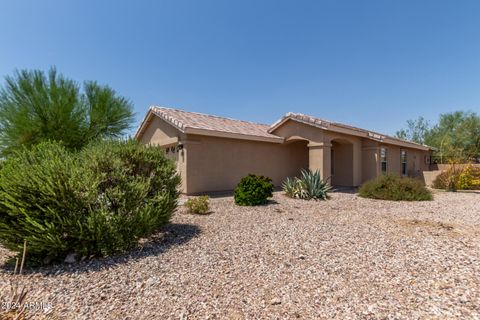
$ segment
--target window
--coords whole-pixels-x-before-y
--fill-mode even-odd
[[[178,157],[178,153],[175,146],[167,146],[165,149],[165,154],[167,158],[171,159],[176,161]]]
[[[401,174],[405,176],[407,175],[407,152],[405,150],[401,150],[401,155],[400,153],[401,161]]]
[[[382,173],[386,173],[387,171],[387,149],[382,147],[380,151],[381,165],[381,169]]]

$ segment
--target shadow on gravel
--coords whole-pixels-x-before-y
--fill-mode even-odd
[[[337,193],[342,193],[353,194],[357,193],[358,189],[359,188],[353,187],[334,187],[332,191],[332,192]]]
[[[72,264],[59,264],[46,267],[30,268],[26,268],[23,274],[27,275],[31,273],[43,274],[45,276],[55,276],[68,273],[76,273],[93,272],[111,268],[121,264],[128,263],[152,256],[159,256],[173,247],[183,245],[201,233],[201,229],[197,226],[192,224],[177,224],[173,223],[166,226],[160,231],[141,244],[136,248],[128,252],[109,257],[101,258],[96,258]],[[0,266],[3,272],[12,273],[14,269],[7,263]]]

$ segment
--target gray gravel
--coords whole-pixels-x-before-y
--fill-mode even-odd
[[[380,201],[363,199],[349,193],[334,193],[331,200],[319,202],[288,199],[280,193],[275,194],[273,204],[257,207],[236,207],[230,197],[211,200],[213,214],[201,216],[187,214],[181,208],[165,232],[130,254],[107,259],[95,260],[71,266],[64,265],[35,271],[23,276],[11,276],[6,269],[0,271],[0,300],[5,297],[10,282],[28,285],[31,291],[28,301],[52,303],[56,315],[74,319],[244,319],[273,318],[348,319],[480,319],[480,194],[437,192],[434,201],[417,203]],[[0,249],[0,262],[8,257],[8,251]]]

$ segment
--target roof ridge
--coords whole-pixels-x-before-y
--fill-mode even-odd
[[[283,120],[292,117],[298,116],[307,117],[319,120],[326,123],[346,127],[363,132],[367,132],[385,137],[399,141],[417,145],[425,147],[429,147],[428,145],[419,143],[396,137],[383,133],[371,130],[366,129],[345,123],[334,121],[329,120],[306,114],[302,113],[292,112],[288,112],[282,117],[278,121],[271,125],[271,129],[272,128],[279,124]],[[269,131],[270,133],[270,128]]]
[[[154,108],[161,109],[166,109],[175,111],[180,112],[194,114],[210,117],[234,121],[242,122],[257,125],[261,125],[269,127],[271,126],[269,124],[261,123],[256,122],[237,119],[221,116],[214,115],[198,112],[191,111],[187,111],[180,109],[169,107],[164,106],[152,105],[150,109]]]

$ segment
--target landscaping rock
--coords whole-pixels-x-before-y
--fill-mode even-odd
[[[0,301],[7,301],[11,283],[29,288],[28,302],[52,303],[54,316],[64,319],[292,319],[480,319],[480,210],[478,194],[438,192],[432,202],[395,202],[359,198],[349,193],[332,193],[329,201],[307,201],[291,199],[279,193],[274,194],[274,203],[257,207],[241,207],[234,204],[232,198],[211,198],[211,216],[186,214],[185,208],[179,208],[170,225],[139,248],[123,255],[33,270],[27,267],[22,276],[13,276],[10,268],[0,269]],[[14,254],[0,247],[0,264]],[[34,319],[42,319],[43,314],[35,314]]]

